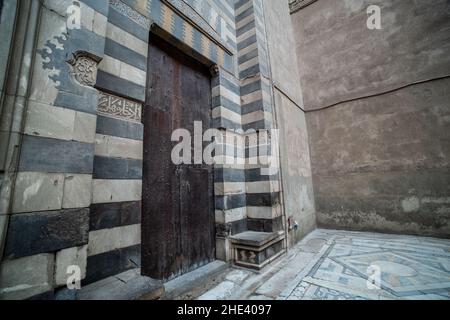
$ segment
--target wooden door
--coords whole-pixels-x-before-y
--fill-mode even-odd
[[[202,121],[204,130],[209,128],[211,121],[210,111],[211,107],[211,81],[208,69],[171,46],[163,40],[152,35],[149,47],[148,72],[146,102],[144,109],[144,137],[142,235],[142,273],[153,278],[167,280],[191,271],[208,263],[215,259],[215,238],[213,172],[211,166],[189,164],[175,165],[171,159],[172,148],[178,143],[170,141],[174,129],[185,128],[192,134],[192,149],[194,136],[194,121]]]

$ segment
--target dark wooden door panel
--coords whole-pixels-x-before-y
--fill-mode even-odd
[[[169,113],[158,109],[147,108],[145,112],[145,122],[144,138],[145,144],[144,153],[143,170],[145,174],[143,178],[142,225],[142,246],[143,270],[150,272],[154,275],[164,274],[172,272],[176,273],[180,268],[180,253],[178,235],[173,226],[181,225],[179,214],[173,214],[179,211],[178,169],[172,162],[170,157],[171,147],[170,137],[171,133],[171,117]]]
[[[183,267],[186,272],[193,270],[212,261],[215,255],[214,246],[214,216],[210,212],[214,212],[213,203],[214,196],[212,190],[209,186],[212,185],[212,175],[210,170],[206,167],[183,166],[180,171],[180,207],[182,214],[182,227],[181,231],[182,249],[186,256]]]
[[[149,48],[147,91],[147,99],[144,112],[144,162],[142,226],[142,273],[151,277],[166,280],[193,270],[214,260],[215,254],[213,171],[209,165],[174,165],[171,160],[171,151],[176,142],[170,142],[172,131],[179,128],[188,129],[194,136],[194,121],[202,121],[204,130],[210,127],[211,92],[210,77],[207,68],[178,51],[159,38],[152,36]]]

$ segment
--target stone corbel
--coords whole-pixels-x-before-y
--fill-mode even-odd
[[[83,86],[87,86],[92,87],[96,84],[97,74],[98,65],[101,60],[101,58],[93,54],[83,51],[78,51],[74,53],[72,58],[67,61],[71,65],[71,70],[70,74],[76,82]]]
[[[218,65],[216,64],[212,64],[214,65],[210,66],[210,73],[212,77],[217,77],[219,74],[220,70]]]

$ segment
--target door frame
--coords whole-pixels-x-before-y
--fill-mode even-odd
[[[221,78],[223,79],[226,72],[217,64],[195,51],[185,44],[176,39],[169,33],[161,28],[154,22],[150,27],[150,32],[148,44],[149,46],[151,44],[152,38],[158,38],[158,40],[164,41],[187,56],[193,59],[209,69],[211,77],[210,80],[211,95],[210,112],[210,128],[215,128],[219,130],[228,130],[225,128],[220,126],[218,127],[213,125],[214,119],[212,115],[213,104],[212,100],[216,97],[215,92],[218,86],[220,89]],[[215,260],[230,261],[232,252],[229,243],[228,235],[224,235],[217,227],[218,224],[222,224],[223,221],[218,220],[218,216],[215,212],[218,210],[215,199],[216,199],[216,183],[225,183],[225,182],[218,180],[215,174],[217,168],[222,169],[222,166],[217,167],[214,163],[211,167],[213,186],[212,185],[213,196],[214,220],[214,236]],[[144,229],[141,224],[141,246],[144,242],[143,240]],[[223,97],[223,92],[219,90],[219,98]],[[143,254],[143,250],[141,248],[141,258]],[[147,72],[151,72],[149,69]]]

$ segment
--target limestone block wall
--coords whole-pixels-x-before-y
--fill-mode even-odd
[[[225,135],[230,130],[267,129],[273,126],[273,98],[270,92],[270,73],[268,68],[267,41],[261,1],[234,1],[114,0],[102,1],[34,0],[19,2],[12,44],[26,44],[12,55],[5,51],[10,63],[7,72],[9,85],[2,93],[2,146],[7,152],[1,178],[2,261],[0,267],[0,297],[6,299],[55,298],[63,294],[69,265],[80,266],[82,286],[140,265],[142,179],[143,126],[141,120],[145,101],[147,72],[147,49],[150,33],[155,33],[207,65],[215,66],[212,81],[212,124]],[[217,164],[214,171],[217,239],[216,258],[227,261],[232,260],[229,237],[246,230],[267,231],[284,231],[279,176],[261,175],[261,166],[245,164],[255,153],[256,143],[245,143],[247,137],[256,135],[238,131],[230,134],[241,148],[230,148],[235,142],[224,141],[217,157],[242,159],[237,165]],[[80,28],[68,29],[69,8],[72,4],[80,9]],[[8,8],[6,0],[2,13]],[[15,41],[21,37],[27,41]]]
[[[346,1],[318,0],[291,15],[294,25],[303,95],[307,116],[318,224],[324,227],[450,237],[450,231],[450,183],[449,157],[450,135],[449,111],[450,42],[448,30],[450,26],[449,2],[444,0],[407,2],[399,1]],[[366,26],[368,16],[366,12],[369,5],[378,5],[381,9],[382,30],[369,30]]]
[[[21,118],[13,122],[9,134],[18,138],[12,141],[15,154],[9,158],[2,181],[2,200],[9,205],[2,207],[2,214],[7,216],[7,233],[2,243],[3,253],[0,275],[0,297],[10,299],[23,299],[52,292],[53,288],[66,284],[65,275],[68,265],[79,265],[82,277],[86,276],[86,264],[89,236],[89,210],[92,200],[92,180],[94,156],[98,92],[94,89],[96,64],[103,58],[107,15],[107,2],[78,3],[81,18],[79,28],[68,31],[67,26],[67,7],[73,3],[69,1],[18,1],[18,18],[13,36],[14,46],[26,40],[21,55],[16,51],[13,56],[8,74],[7,96],[11,99],[3,103],[3,107],[13,105],[11,109],[3,109],[2,118],[5,122],[10,111],[16,117],[21,113]],[[31,69],[27,74],[22,73],[23,67]],[[12,87],[15,78],[19,86]],[[15,70],[16,61],[20,68]]]
[[[236,30],[238,54],[238,65],[240,84],[242,129],[246,131],[251,130],[268,130],[275,128],[273,114],[273,102],[270,85],[269,65],[267,49],[267,35],[265,27],[263,2],[258,0],[242,0],[236,2]],[[246,170],[247,225],[249,230],[272,232],[283,231],[283,217],[280,197],[279,172],[269,175],[261,174],[261,166],[248,164]],[[271,142],[269,138],[266,145],[260,145],[260,155],[271,156],[278,156],[271,153]],[[256,145],[249,141],[247,154],[248,158],[256,156],[255,149]]]

